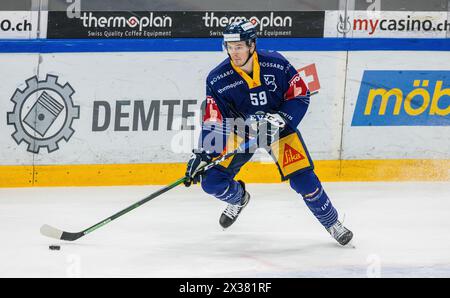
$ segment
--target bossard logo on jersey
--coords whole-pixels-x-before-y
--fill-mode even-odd
[[[352,121],[352,126],[450,126],[450,71],[429,71],[425,70],[417,71],[364,71]]]
[[[311,95],[318,93],[320,88],[320,83],[316,66],[314,63],[305,66],[297,70],[300,76],[306,84]]]
[[[299,152],[287,144],[285,144],[284,147],[283,163],[283,167],[285,167],[292,164],[302,160],[306,158]]]
[[[59,149],[58,144],[63,138],[68,142],[74,132],[72,125],[74,119],[79,119],[79,106],[75,106],[72,100],[72,96],[75,92],[69,83],[63,85],[57,84],[58,77],[53,75],[47,75],[46,80],[40,80],[35,76],[26,80],[26,87],[22,90],[17,88],[11,99],[14,104],[14,110],[7,113],[7,124],[14,126],[15,130],[12,135],[13,138],[18,145],[24,140],[28,145],[27,151],[34,153],[38,153],[41,148],[46,147],[49,153]]]
[[[272,92],[274,92],[277,88],[277,86],[275,80],[275,76],[273,75],[264,75],[264,80],[267,87],[269,87],[269,91]]]

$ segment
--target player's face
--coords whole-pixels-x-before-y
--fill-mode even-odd
[[[244,64],[247,60],[254,47],[253,43],[250,48],[246,43],[245,41],[239,41],[237,42],[227,42],[226,45],[227,52],[229,53],[234,64],[239,67],[243,66]]]

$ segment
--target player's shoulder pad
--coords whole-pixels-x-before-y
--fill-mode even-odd
[[[273,62],[277,62],[280,63],[285,64],[285,65],[289,63],[288,61],[283,55],[276,51],[262,50],[258,50],[258,54],[259,60],[269,60]]]
[[[281,69],[286,74],[293,70],[291,70],[292,66],[288,60],[282,55],[278,52],[274,51],[260,50],[258,52],[259,61],[262,66],[262,63],[267,63],[277,65],[277,68]]]
[[[208,75],[206,80],[207,84],[213,85],[211,84],[214,80],[214,78],[216,78],[233,68],[232,67],[229,58],[227,58],[220,63],[220,64],[210,71]]]

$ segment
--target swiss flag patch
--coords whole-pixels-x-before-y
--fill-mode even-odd
[[[298,96],[305,96],[307,93],[308,89],[306,85],[300,76],[298,72],[289,82],[289,88],[286,92],[284,96],[285,99],[288,100],[294,98]]]
[[[217,122],[221,123],[223,119],[217,104],[213,98],[214,97],[209,96],[205,99],[207,100],[206,105],[205,113],[203,119],[204,122]]]

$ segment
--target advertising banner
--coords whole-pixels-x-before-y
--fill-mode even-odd
[[[39,74],[32,73],[38,56],[21,55],[31,62],[26,69],[19,68],[10,55],[0,55],[2,77],[7,77],[2,92],[1,110],[4,111],[0,128],[3,138],[0,161],[2,165],[15,164],[19,161],[34,160],[34,164],[86,164],[183,162],[188,158],[193,148],[197,146],[200,123],[200,107],[205,98],[205,80],[208,73],[227,56],[223,52],[189,53],[104,53],[68,54],[41,54]],[[299,128],[314,159],[335,159],[339,157],[340,136],[344,92],[343,83],[334,78],[345,76],[345,53],[301,52],[285,52],[284,54],[297,69],[313,93],[310,108]]]
[[[244,18],[249,19],[257,25],[260,37],[323,37],[324,12],[298,12],[270,11],[261,12],[207,11],[150,11],[128,12],[123,11],[117,12],[82,11],[79,17],[69,16],[64,12],[50,11],[48,19],[48,38],[212,38],[221,38],[223,30],[229,23]]]
[[[38,27],[39,11],[0,11],[0,39],[32,39],[37,38]]]
[[[343,138],[343,159],[413,158],[450,159],[450,52],[350,52],[349,57],[346,92],[346,99]]]
[[[395,11],[349,11],[346,13],[343,11],[326,11],[325,16],[324,37],[346,37],[369,38],[373,37],[402,38],[446,38],[448,32],[450,32],[450,23],[447,19],[447,12]]]
[[[450,90],[450,71],[425,70],[418,71],[406,70],[368,70],[364,71],[352,121],[352,126],[450,126],[450,117],[447,116],[450,112],[449,102]]]
[[[8,113],[14,109],[15,103],[11,99],[13,96],[21,94],[14,91],[18,88],[23,87],[24,83],[24,78],[32,77],[37,75],[37,70],[36,66],[39,59],[38,54],[0,54],[0,75],[2,78],[2,88],[0,88],[0,108],[2,111],[0,114],[0,128],[1,136],[7,138],[0,141],[0,165],[32,165],[34,156],[16,144],[14,137],[16,135],[14,126],[8,126]],[[34,102],[36,97],[31,97],[29,102]],[[21,118],[25,116],[22,113]]]

